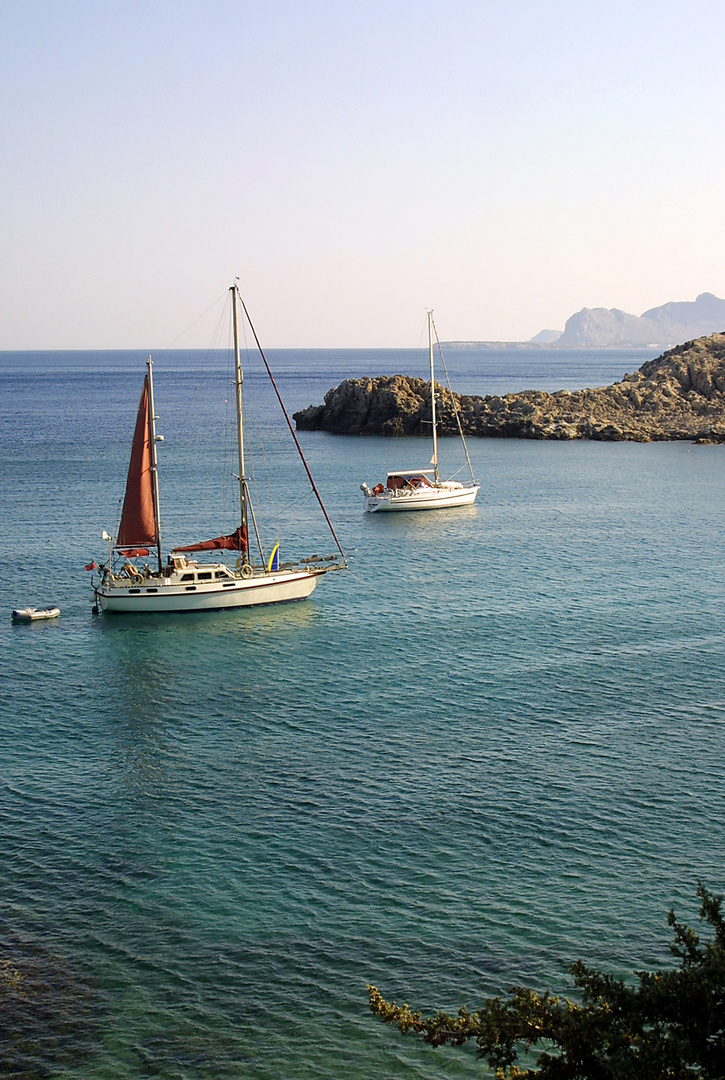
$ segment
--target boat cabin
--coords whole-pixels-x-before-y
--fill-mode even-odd
[[[182,583],[193,582],[200,582],[231,578],[235,577],[227,566],[221,563],[199,565],[196,559],[187,560],[185,556],[172,553],[168,559],[168,566],[171,571]]]
[[[206,582],[234,579],[235,575],[225,564],[221,563],[199,565],[196,560],[188,560],[183,556],[172,554],[169,558],[160,575],[153,570],[148,565],[140,566],[127,562],[116,576],[119,585],[128,584],[120,579],[128,578],[133,584],[142,584],[144,580],[156,580],[160,577],[167,579],[166,584]]]
[[[432,487],[433,485],[429,477],[434,475],[433,470],[401,470],[387,474],[387,488],[389,491],[418,489],[422,487]]]
[[[223,564],[216,564],[212,567],[198,567],[194,562],[193,567],[189,566],[179,575],[181,583],[192,582],[200,582],[224,579],[232,579],[234,576],[230,570]]]

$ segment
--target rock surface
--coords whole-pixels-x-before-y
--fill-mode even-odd
[[[635,374],[626,374],[621,381],[602,388],[550,393],[530,390],[502,396],[455,396],[464,435],[542,439],[574,439],[651,441],[684,439],[705,442],[725,442],[725,334],[716,334],[685,343],[642,365]],[[419,435],[430,431],[430,384],[421,379],[398,375],[346,380],[326,394],[324,403],[294,413],[298,430],[322,430],[338,434]],[[438,386],[436,401],[440,435],[458,434],[455,413],[450,393]]]

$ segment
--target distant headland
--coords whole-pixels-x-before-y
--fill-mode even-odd
[[[543,330],[526,342],[511,342],[453,341],[443,343],[447,349],[476,349],[507,348],[521,349],[560,348],[670,348],[678,343],[725,330],[725,301],[709,293],[702,293],[693,302],[672,302],[648,310],[638,317],[618,309],[585,308],[568,318],[563,331]]]
[[[550,393],[529,390],[500,396],[455,396],[464,433],[472,436],[562,440],[639,441],[684,440],[725,443],[725,333],[718,333],[682,344],[645,363],[634,374],[625,374],[621,381],[602,388]],[[326,394],[324,403],[294,413],[298,430],[322,430],[338,434],[419,435],[431,419],[430,384],[421,379],[397,375],[346,380]],[[440,435],[457,434],[456,418],[450,392],[438,386],[436,399]]]

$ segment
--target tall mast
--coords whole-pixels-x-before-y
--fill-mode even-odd
[[[275,381],[243,298],[239,294],[239,300],[252,333],[272,386],[279,403],[303,465],[307,474],[310,484],[319,504],[337,547],[342,557],[346,570],[348,566],[346,557],[335,532],[306,460],[290,418]]]
[[[437,444],[436,415],[435,380],[434,379],[434,358],[432,324],[432,317],[433,313],[430,309],[428,312],[428,329],[430,364],[431,402],[433,445],[433,455],[431,463],[434,465],[434,481],[437,486],[439,482]]]
[[[236,283],[231,287],[232,295],[233,329],[234,347],[237,427],[238,445],[239,487],[241,522],[245,537],[248,537],[248,523],[244,453],[243,421],[242,410],[242,389],[243,377],[240,356],[237,298],[238,292]],[[243,553],[243,559],[245,564],[249,562],[249,545],[247,541],[246,549]]]
[[[157,546],[158,564],[159,575],[162,571],[162,558],[160,528],[160,514],[159,491],[157,457],[157,440],[155,422],[157,418],[155,412],[153,389],[152,364],[150,355],[147,360],[149,397],[149,434],[154,516]]]

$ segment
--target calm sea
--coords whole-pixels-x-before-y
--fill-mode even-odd
[[[84,564],[104,554],[101,532],[116,525],[143,372],[144,353],[0,353],[0,1073],[23,1078],[245,1080],[475,1077],[481,1070],[471,1050],[435,1051],[386,1028],[368,1014],[366,983],[414,1007],[456,1009],[519,983],[568,992],[567,964],[579,958],[619,974],[668,961],[667,909],[696,922],[696,882],[725,890],[725,447],[472,440],[470,452],[481,489],[476,507],[424,515],[363,515],[359,483],[380,480],[388,467],[418,467],[431,455],[425,441],[300,436],[352,570],[329,576],[305,604],[200,616],[114,617],[92,615]],[[155,364],[164,536],[177,543],[199,539],[233,523],[227,362],[216,354],[165,352]],[[251,371],[244,385],[255,464],[253,479],[266,546],[281,537],[282,557],[334,550],[268,389]],[[477,393],[603,385],[636,368],[654,353],[449,352],[454,389]],[[349,375],[424,372],[423,352],[271,352],[289,410],[321,401],[325,391]],[[63,609],[56,623],[11,626],[12,608],[50,601]],[[441,456],[454,473],[461,463],[458,445],[445,439]]]

